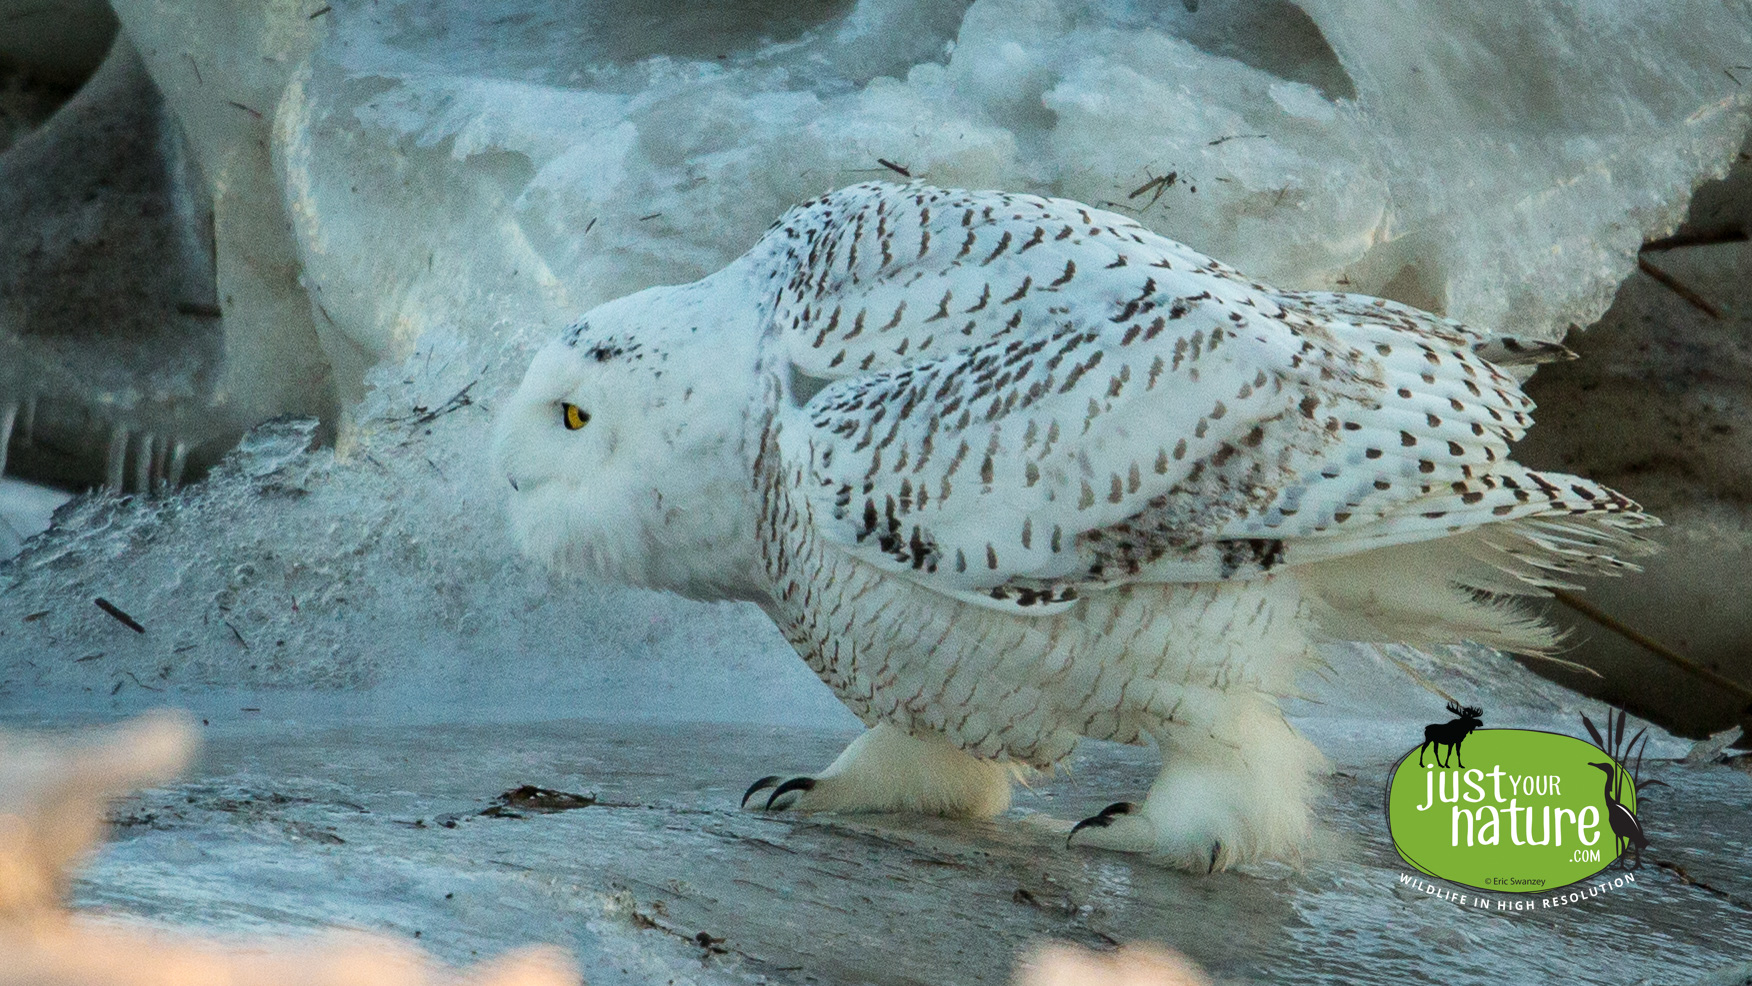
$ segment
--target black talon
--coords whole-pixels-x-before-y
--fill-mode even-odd
[[[794,777],[777,786],[767,800],[765,808],[770,811],[777,799],[783,795],[795,791],[809,791],[815,786],[816,780],[811,777]]]
[[[1214,872],[1222,846],[1220,841],[1213,841],[1210,853],[1210,864],[1207,870],[1207,875]]]
[[[1075,825],[1067,836],[1067,847],[1077,832],[1087,827],[1108,827],[1115,817],[1131,813],[1137,808],[1134,804],[1127,802],[1116,802],[1101,810],[1098,814],[1082,820]]]
[[[741,800],[741,807],[746,808],[749,798],[762,789],[773,786],[780,781],[779,775],[767,775],[755,781],[746,791]]]

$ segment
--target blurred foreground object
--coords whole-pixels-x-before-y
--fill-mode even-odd
[[[1147,945],[1130,945],[1113,952],[1099,952],[1075,946],[1057,945],[1046,947],[1023,961],[1018,970],[1017,986],[1210,986],[1211,981],[1193,962],[1173,950]]]
[[[135,788],[165,781],[187,765],[197,741],[185,717],[161,710],[114,727],[64,738],[0,732],[0,986],[171,986],[273,984],[416,986],[465,983],[480,986],[563,986],[581,981],[566,955],[552,947],[521,949],[464,974],[440,965],[416,948],[378,936],[336,931],[314,939],[236,940],[100,922],[63,910],[72,868],[95,844],[110,800]]]
[[[416,948],[370,934],[330,933],[314,940],[228,941],[154,930],[107,926],[77,918],[63,926],[29,931],[0,927],[0,952],[8,962],[0,971],[0,986],[218,986],[440,986],[570,986],[581,981],[562,953],[549,947],[520,950],[462,973],[437,963]]]
[[[186,766],[196,742],[191,728],[181,716],[161,712],[147,715],[115,727],[70,738],[46,737],[0,732],[0,923],[29,927],[60,911],[72,869],[102,833],[102,816],[110,800],[132,790],[169,779]]]

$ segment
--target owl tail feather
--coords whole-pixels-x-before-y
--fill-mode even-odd
[[[1561,646],[1563,634],[1518,601],[1517,596],[1544,594],[1542,589],[1471,555],[1468,535],[1383,548],[1293,569],[1311,600],[1318,626],[1332,640],[1405,643],[1421,649],[1468,641],[1511,652],[1553,658]]]

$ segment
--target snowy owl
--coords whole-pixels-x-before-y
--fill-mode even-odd
[[[770,810],[913,811],[986,818],[1007,809],[1016,776],[1060,763],[1082,737],[1159,745],[1164,766],[1143,801],[1115,804],[1071,831],[1071,843],[1137,852],[1198,871],[1298,853],[1323,757],[1286,722],[1278,706],[1321,641],[1478,642],[1527,653],[1552,647],[1552,631],[1508,602],[1582,575],[1623,571],[1648,544],[1630,531],[1658,523],[1623,496],[1577,477],[1531,471],[1508,458],[1533,408],[1505,366],[1568,356],[1560,346],[1494,337],[1405,305],[1357,295],[1274,289],[1121,216],[1064,199],[876,183],[846,188],[788,211],[740,260],[693,284],[649,289],[596,307],[540,352],[501,417],[496,450],[523,550],[555,564],[699,599],[752,601],[763,608],[816,673],[870,728],[819,774],[756,780],[743,803]]]

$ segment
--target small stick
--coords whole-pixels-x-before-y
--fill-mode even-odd
[[[1752,701],[1752,687],[1730,679],[1683,656],[1655,639],[1628,626],[1586,600],[1562,590],[1552,589],[1551,594],[1556,600],[1605,628],[1618,634],[1650,651],[1678,667],[1691,673],[1744,700]]]
[[[473,403],[468,393],[479,379],[471,382],[450,398],[444,404],[433,410],[417,407],[413,409],[418,416],[413,420],[416,425],[426,424],[440,417]]]
[[[1167,189],[1171,188],[1179,177],[1177,171],[1171,171],[1163,176],[1151,176],[1148,181],[1128,194],[1128,201],[1153,190],[1154,194],[1149,202],[1142,209],[1146,210],[1157,203]]]
[[[905,177],[911,178],[912,176],[909,170],[905,167],[885,159],[877,158],[878,164]]]
[[[93,599],[96,606],[127,627],[137,633],[145,634],[146,629],[132,617],[101,596]]]
[[[1724,318],[1722,311],[1695,291],[1676,279],[1670,274],[1656,267],[1648,261],[1646,257],[1639,254],[1638,259],[1639,269],[1671,290],[1676,294],[1714,319],[1719,320]]]

